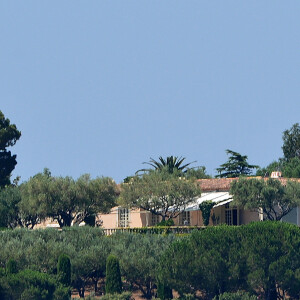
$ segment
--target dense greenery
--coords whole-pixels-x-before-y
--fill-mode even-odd
[[[201,191],[198,183],[194,180],[188,180],[169,173],[165,171],[152,171],[141,176],[134,176],[129,183],[122,183],[119,204],[126,207],[137,207],[149,211],[154,214],[161,216],[163,221],[167,218],[174,218],[178,216],[180,212],[182,212],[189,203],[193,202],[195,197],[201,195]]]
[[[46,218],[51,218],[57,221],[61,227],[74,225],[84,221],[89,224],[95,223],[95,217],[97,213],[102,212],[107,213],[115,204],[116,198],[119,192],[116,184],[111,178],[105,177],[99,177],[92,180],[88,174],[80,176],[76,181],[70,177],[56,177],[52,176],[49,170],[45,169],[43,173],[39,173],[32,177],[27,181],[18,186],[9,186],[0,190],[0,224],[4,227],[14,228],[18,226],[32,228]]]
[[[59,284],[60,274],[57,264],[60,256],[64,254],[69,257],[72,268],[70,287],[77,290],[83,298],[87,286],[96,286],[104,293],[104,283],[102,279],[107,276],[106,263],[110,254],[119,258],[120,270],[125,290],[131,292],[139,288],[144,297],[149,299],[159,293],[161,297],[167,299],[171,297],[170,288],[180,293],[182,299],[192,299],[201,293],[203,299],[237,299],[237,295],[243,295],[241,299],[253,300],[251,295],[258,296],[262,299],[276,299],[280,294],[295,300],[299,299],[300,283],[300,230],[297,226],[278,222],[259,222],[243,226],[224,226],[208,227],[204,230],[196,231],[189,235],[141,234],[120,233],[108,237],[103,235],[102,229],[87,227],[70,227],[59,231],[52,229],[37,230],[17,229],[0,232],[0,240],[2,247],[0,254],[0,266],[7,267],[13,259],[17,264],[17,270],[10,272],[0,269],[0,287],[7,297],[2,299],[66,299],[70,289]],[[37,298],[38,294],[43,295],[44,298]]]
[[[161,259],[160,273],[170,286],[181,294],[188,293],[195,293],[200,290],[203,295],[204,299],[210,299],[223,293],[243,290],[258,296],[263,299],[278,299],[280,293],[293,299],[299,299],[300,283],[300,257],[298,251],[300,243],[300,229],[296,226],[283,223],[261,222],[239,227],[222,226],[216,227],[208,227],[205,231],[197,232],[172,244]]]
[[[4,114],[0,110],[0,188],[10,184],[11,183],[10,179],[11,173],[14,169],[17,163],[16,159],[16,155],[12,155],[10,151],[7,150],[8,147],[14,146],[21,136],[21,132],[17,130],[16,125],[10,123],[9,119],[5,118]]]

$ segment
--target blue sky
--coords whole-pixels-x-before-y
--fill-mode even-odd
[[[282,155],[282,132],[299,121],[300,36],[299,1],[123,1],[28,1],[0,1],[0,109],[22,132],[22,137],[11,151],[17,155],[18,164],[12,176],[20,175],[23,181],[47,167],[56,175],[77,177],[84,173],[89,173],[94,177],[103,175],[112,177],[118,182],[142,167],[142,162],[161,156],[177,155],[186,157],[188,161],[198,160],[195,165],[205,165],[209,174],[215,174],[215,169],[227,160],[225,149],[231,149],[249,157],[249,163],[264,166]]]

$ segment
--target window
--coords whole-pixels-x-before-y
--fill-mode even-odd
[[[160,221],[160,216],[158,215],[156,215],[152,213],[151,216],[152,217],[151,220],[151,225],[153,226],[157,225]]]
[[[185,212],[181,212],[179,216],[179,225],[184,226],[189,226],[190,224],[190,211],[183,211]]]
[[[122,207],[118,208],[118,227],[128,227],[129,225],[129,212],[128,208],[120,208]]]
[[[226,204],[225,207],[225,221],[227,225],[239,225],[238,210],[236,207],[230,207],[229,204]]]

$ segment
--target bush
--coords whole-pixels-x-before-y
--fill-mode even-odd
[[[70,259],[67,255],[63,254],[59,256],[57,267],[57,271],[58,279],[62,284],[66,286],[70,286],[71,282],[71,266]]]
[[[17,266],[17,262],[15,260],[11,259],[9,259],[6,266],[6,270],[7,274],[14,274],[18,272]]]
[[[160,222],[156,225],[157,227],[166,226],[174,226],[174,220],[172,219],[167,219],[169,220],[164,220]]]
[[[1,286],[3,287],[4,293],[1,297],[1,299],[6,300],[18,299],[35,300],[52,300],[54,292],[56,288],[57,283],[55,279],[51,276],[47,274],[34,271],[30,270],[25,270],[15,274],[9,274],[5,277],[1,277]]]
[[[215,300],[256,300],[257,298],[258,297],[249,294],[249,293],[241,291],[237,291],[239,292],[231,293],[224,293],[218,296],[216,296],[212,299]]]
[[[107,257],[106,270],[106,279],[105,288],[106,294],[112,294],[116,293],[120,294],[122,290],[122,286],[120,270],[119,263],[118,259],[115,256],[111,255]]]
[[[131,294],[130,292],[124,292],[120,294],[110,294],[104,295],[102,298],[101,296],[101,300],[128,300],[132,299]]]

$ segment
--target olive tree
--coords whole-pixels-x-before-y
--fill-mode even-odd
[[[240,178],[239,180],[232,182],[230,192],[233,197],[233,205],[239,206],[248,209],[255,209],[259,212],[263,212],[265,218],[269,220],[280,220],[294,208],[300,204],[300,183],[296,181],[287,181],[286,185],[282,184],[279,180],[273,179],[263,180],[265,179],[256,179],[254,178],[250,179]]]
[[[201,195],[201,191],[198,183],[194,180],[188,180],[166,172],[159,171],[153,171],[139,176],[135,176],[127,183],[123,183],[121,186],[121,192],[119,202],[120,205],[132,208],[140,208],[162,217],[162,221],[168,218],[176,218],[186,207],[186,206],[194,201],[196,197]]]

